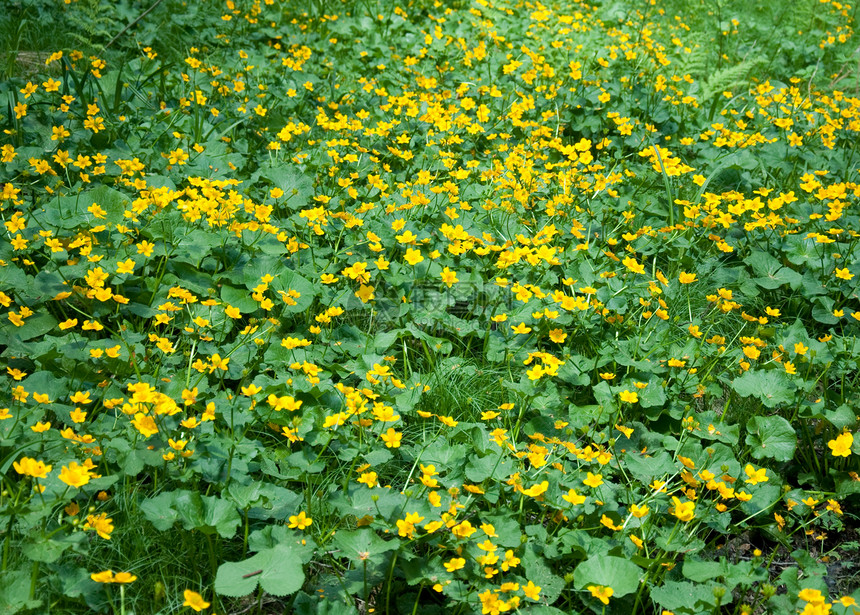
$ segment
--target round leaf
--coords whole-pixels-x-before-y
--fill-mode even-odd
[[[619,597],[635,592],[638,588],[642,571],[637,565],[625,559],[611,556],[597,556],[589,559],[579,565],[574,572],[574,585],[578,590],[590,585],[597,585],[611,587],[614,592],[614,596]]]
[[[758,416],[750,420],[747,425],[748,433],[745,441],[747,445],[751,446],[751,454],[755,459],[770,458],[780,461],[787,461],[793,458],[796,447],[796,434],[790,423],[785,419],[779,416],[772,416],[766,417]]]

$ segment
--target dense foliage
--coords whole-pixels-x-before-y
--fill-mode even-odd
[[[144,2],[13,2],[17,25],[0,28],[6,47],[0,109],[0,316],[1,612],[530,613],[857,613],[858,403],[860,304],[857,293],[860,101],[853,6],[831,0],[764,3],[713,1],[518,2],[514,0],[315,2],[304,14],[289,0],[165,2]],[[90,23],[88,40],[70,26]]]

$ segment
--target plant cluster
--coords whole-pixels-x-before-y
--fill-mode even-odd
[[[230,0],[164,5],[177,28],[162,40],[147,19],[105,53],[60,49],[0,85],[0,218],[0,388],[1,539],[0,606],[6,612],[125,612],[456,613],[857,613],[855,505],[860,491],[858,293],[860,75],[852,71],[854,7],[834,0],[799,2],[795,14],[717,2],[543,3],[526,1],[317,3],[305,14],[288,1]],[[80,21],[100,3],[81,1],[50,8]],[[760,44],[765,30],[786,34]],[[115,9],[134,16],[135,2]]]

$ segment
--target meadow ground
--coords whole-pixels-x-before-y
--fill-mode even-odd
[[[855,6],[833,0],[554,1],[468,0],[199,0],[16,0],[0,20],[0,367],[0,541],[0,613],[560,614],[565,613],[859,613],[858,560],[860,317],[858,242],[860,71]]]

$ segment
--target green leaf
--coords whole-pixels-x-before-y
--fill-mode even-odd
[[[757,485],[754,492],[754,496],[751,500],[741,503],[740,509],[748,516],[758,515],[767,512],[780,498],[782,494],[779,484],[775,484],[775,479],[771,478],[769,482]]]
[[[788,421],[780,416],[755,416],[747,424],[747,435],[745,441],[751,448],[750,452],[755,459],[770,458],[780,461],[788,461],[793,458],[796,447],[797,438],[794,429]]]
[[[854,411],[848,406],[843,404],[833,410],[825,410],[824,417],[835,427],[840,430],[855,424],[857,420]]]
[[[137,450],[132,450],[123,458],[122,467],[123,472],[128,476],[134,477],[142,471],[144,467],[144,460]]]
[[[11,615],[26,609],[34,608],[40,605],[42,601],[29,599],[30,579],[30,572],[21,570],[8,570],[0,572],[0,615]]]
[[[49,563],[57,561],[64,551],[75,544],[80,542],[82,538],[82,534],[74,534],[72,535],[59,538],[50,538],[45,535],[38,535],[29,538],[21,544],[21,549],[25,556],[34,561]]]
[[[794,383],[781,371],[747,371],[732,382],[732,388],[743,397],[757,397],[767,408],[774,408],[778,406],[790,404],[793,400],[795,387]]]
[[[470,460],[465,469],[466,478],[475,483],[480,483],[489,478],[500,479],[509,476],[513,471],[513,466],[511,460],[500,454],[496,455],[492,454],[484,457],[474,457]]]
[[[388,461],[393,457],[392,453],[387,449],[383,448],[381,449],[377,449],[369,452],[364,455],[365,461],[375,468],[377,468]]]
[[[207,497],[203,497],[204,510],[203,521],[206,526],[213,527],[218,534],[223,538],[232,538],[241,522],[241,518],[236,509],[235,505],[228,501],[217,497]]]
[[[582,589],[589,585],[609,586],[613,589],[615,597],[620,597],[637,591],[643,571],[635,564],[626,559],[612,556],[603,555],[590,558],[578,566],[574,572],[574,586],[578,589]]]
[[[217,594],[234,597],[246,596],[256,590],[258,584],[266,592],[275,596],[287,596],[301,589],[305,578],[300,557],[290,544],[281,544],[273,548],[262,551],[250,558],[239,562],[227,562],[218,567],[214,587]]]
[[[712,591],[716,584],[696,584],[688,582],[679,582],[667,581],[663,586],[650,589],[652,599],[665,609],[676,611],[682,609],[691,612],[700,612],[708,609],[716,602]],[[727,597],[731,599],[731,594],[727,592]]]
[[[279,165],[272,167],[264,167],[261,171],[261,177],[269,180],[275,186],[284,191],[283,199],[291,209],[297,209],[307,203],[313,193],[313,184],[311,176],[299,173],[295,167]]]
[[[653,382],[644,389],[638,392],[639,404],[642,408],[649,408],[660,407],[664,405],[667,399],[665,388],[658,382]]]
[[[766,289],[775,289],[785,284],[789,284],[794,289],[798,288],[802,279],[801,275],[789,267],[785,267],[774,257],[768,253],[763,251],[756,251],[744,260],[753,270],[758,277],[754,278],[755,283]]]
[[[521,559],[523,567],[525,572],[525,576],[535,584],[541,587],[541,598],[548,603],[552,603],[556,601],[564,586],[564,580],[553,572],[545,562],[543,557],[534,552],[534,548],[527,548]]]
[[[17,327],[7,321],[0,325],[0,339],[7,340],[6,343],[13,340],[22,341],[27,341],[45,334],[49,332],[55,328],[58,321],[52,316],[46,312],[41,312],[33,316],[26,318],[22,326]]]
[[[628,450],[623,455],[623,460],[626,467],[636,479],[646,484],[656,477],[661,477],[667,474],[674,473],[675,468],[671,455],[664,450],[659,450],[646,457],[633,450]]]
[[[116,225],[124,220],[124,212],[130,204],[131,200],[128,196],[117,190],[105,185],[100,185],[92,190],[85,193],[81,196],[81,202],[84,211],[94,203],[98,204],[106,211],[106,215],[102,222],[111,225]]]
[[[170,492],[165,492],[141,502],[140,509],[146,518],[152,523],[154,527],[160,531],[165,531],[169,529],[179,517],[178,513],[172,507],[174,495]]]
[[[712,561],[703,561],[687,559],[684,562],[682,570],[685,577],[695,582],[699,583],[718,578],[723,572],[723,566],[720,562]]]
[[[343,600],[331,600],[319,594],[311,596],[303,592],[300,592],[291,606],[291,613],[294,615],[358,615],[359,611],[354,604],[345,604]]]
[[[365,561],[369,561],[373,563],[379,563],[381,555],[387,552],[399,549],[400,543],[399,539],[383,540],[373,531],[367,528],[363,528],[353,531],[338,531],[335,535],[333,541],[335,545],[343,551],[344,555],[358,565]]]
[[[217,594],[233,597],[240,597],[245,596],[255,591],[259,583],[259,578],[265,568],[269,566],[274,548],[260,552],[248,559],[238,562],[229,562],[221,564],[217,570],[214,588]]]
[[[498,544],[499,546],[511,548],[519,547],[522,541],[522,529],[519,522],[514,518],[512,513],[506,514],[491,515],[484,518],[485,522],[493,525],[497,536],[492,538],[493,543]]]

